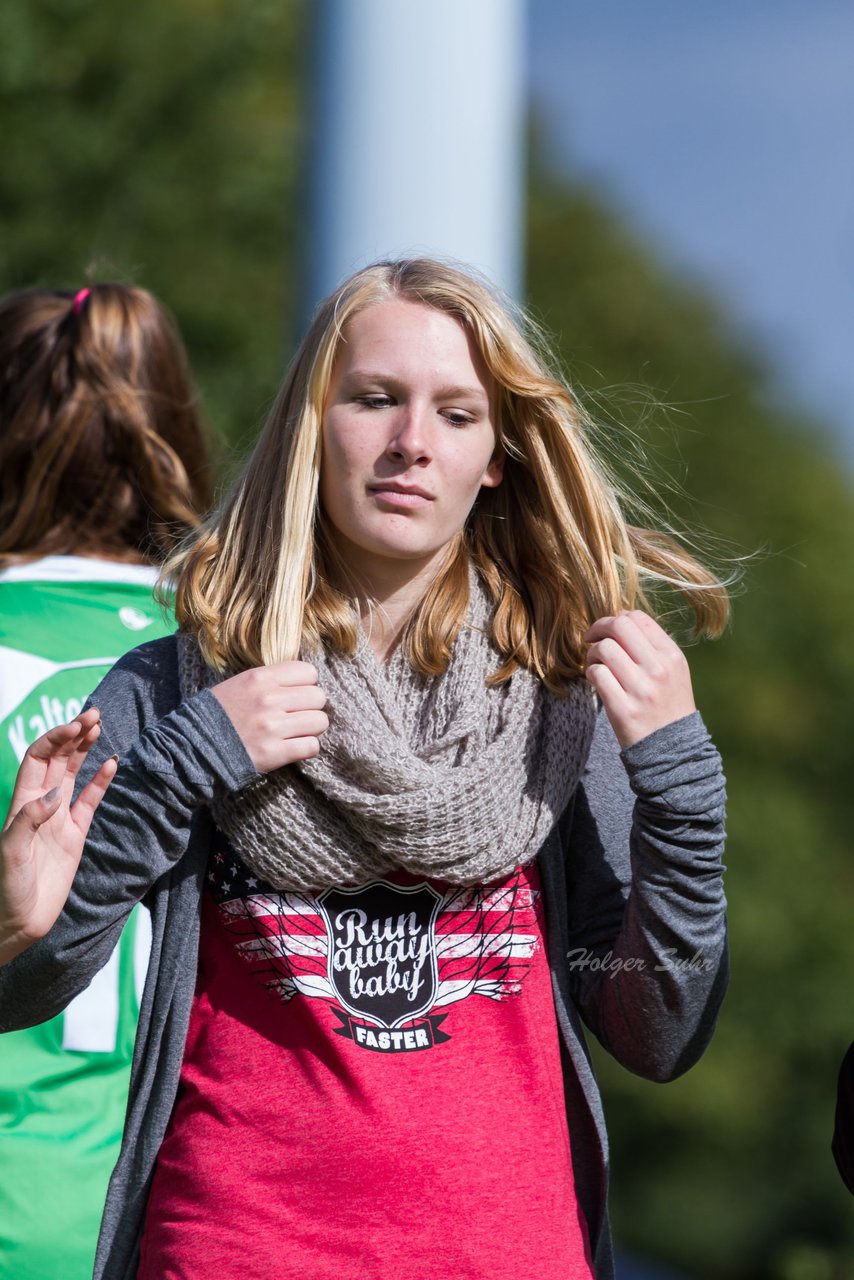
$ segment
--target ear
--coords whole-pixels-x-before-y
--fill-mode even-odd
[[[503,453],[496,453],[490,461],[483,476],[481,483],[482,487],[487,487],[491,488],[496,487],[502,482],[504,471],[504,463],[505,457]]]

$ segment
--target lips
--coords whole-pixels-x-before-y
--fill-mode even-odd
[[[406,486],[390,482],[380,482],[369,486],[369,492],[378,500],[396,506],[421,506],[433,501],[433,495],[427,491],[417,486]]]

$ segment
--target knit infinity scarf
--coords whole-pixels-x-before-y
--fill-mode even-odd
[[[462,885],[491,882],[533,859],[574,792],[587,758],[595,715],[592,692],[584,680],[574,681],[565,698],[555,698],[531,673],[519,669],[504,686],[488,687],[485,679],[501,665],[490,637],[493,607],[479,579],[472,572],[469,610],[454,646],[448,669],[441,677],[424,677],[412,670],[399,648],[384,665],[377,660],[362,630],[353,657],[325,651],[305,656],[318,668],[318,683],[326,694],[330,725],[316,758],[269,773],[238,792],[223,794],[211,804],[212,815],[246,864],[277,890],[305,891],[364,882],[396,868]],[[195,638],[183,632],[178,637],[181,687],[185,699],[224,679],[204,664]]]

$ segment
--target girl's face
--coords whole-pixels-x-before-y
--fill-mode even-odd
[[[481,487],[496,487],[502,479],[503,459],[496,457],[496,434],[492,419],[490,378],[477,349],[462,324],[444,312],[416,302],[394,299],[372,305],[347,322],[334,366],[322,426],[321,502],[346,564],[367,582],[392,575],[413,577],[440,563],[444,550],[463,527]]]

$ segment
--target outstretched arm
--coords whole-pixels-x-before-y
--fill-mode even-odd
[[[117,768],[115,758],[107,758],[72,804],[74,782],[89,750],[100,735],[100,716],[96,708],[90,708],[75,721],[51,729],[30,746],[19,768],[9,812],[0,835],[0,965],[6,963],[46,934],[61,912],[73,882],[91,820]]]

